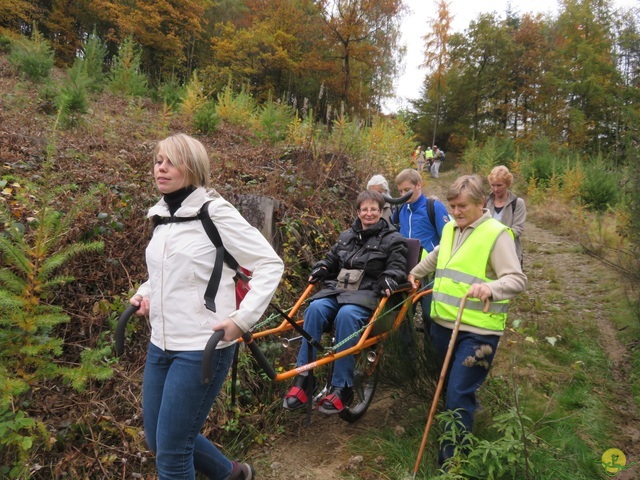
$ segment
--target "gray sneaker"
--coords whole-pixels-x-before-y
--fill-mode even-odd
[[[243,463],[232,461],[233,466],[232,471],[227,480],[255,480],[255,473],[252,465],[247,463]]]

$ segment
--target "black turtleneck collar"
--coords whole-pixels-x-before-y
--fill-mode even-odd
[[[170,214],[173,216],[177,210],[178,210],[182,203],[189,195],[195,191],[195,186],[188,186],[164,195],[164,199],[168,206]]]

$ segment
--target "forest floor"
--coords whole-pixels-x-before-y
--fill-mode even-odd
[[[618,329],[601,306],[600,299],[606,292],[598,291],[599,285],[615,285],[617,275],[597,260],[587,255],[576,241],[546,229],[543,217],[531,208],[523,239],[525,251],[525,272],[529,275],[528,296],[540,303],[537,321],[543,323],[553,310],[558,298],[563,298],[563,305],[580,306],[578,310],[593,312],[598,320],[600,335],[599,344],[609,357],[615,388],[605,393],[617,434],[608,439],[612,448],[618,448],[626,454],[628,463],[640,460],[640,413],[629,393],[629,346],[621,342]],[[344,478],[346,471],[354,471],[362,460],[357,458],[348,446],[354,438],[385,428],[397,429],[405,407],[404,399],[392,388],[381,385],[369,410],[357,423],[349,424],[334,416],[328,417],[316,412],[312,414],[310,426],[305,426],[306,414],[288,414],[283,417],[284,432],[266,447],[255,448],[251,458],[261,479],[329,480]],[[510,339],[508,331],[494,361],[493,376],[510,368],[510,344],[519,341]],[[453,172],[429,183],[429,193],[437,191],[439,198],[444,198],[443,191],[453,178]],[[615,477],[620,480],[640,479],[640,467],[637,463]],[[521,382],[538,381],[535,377],[541,373],[522,365],[518,375]],[[549,281],[544,274],[549,266],[553,267],[554,282]],[[593,451],[594,462],[599,461],[604,452]]]

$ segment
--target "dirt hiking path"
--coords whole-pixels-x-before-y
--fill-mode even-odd
[[[612,411],[612,419],[618,427],[618,434],[611,441],[611,448],[618,448],[626,454],[628,463],[640,460],[640,415],[628,393],[629,377],[629,356],[627,347],[618,340],[616,329],[604,315],[598,300],[608,292],[600,291],[601,284],[612,283],[596,281],[603,278],[613,279],[616,275],[604,267],[601,263],[585,254],[577,243],[543,229],[529,221],[523,239],[525,251],[525,269],[529,279],[528,296],[541,304],[535,316],[541,324],[553,309],[579,305],[576,314],[582,309],[595,310],[601,334],[600,343],[610,359],[616,388],[606,394],[614,399],[609,406]],[[399,420],[407,406],[401,395],[395,395],[384,385],[380,385],[370,409],[360,421],[350,425],[335,416],[329,417],[313,412],[310,427],[305,427],[305,413],[285,413],[281,423],[285,431],[265,447],[256,448],[251,454],[259,479],[304,480],[328,480],[341,479],[347,470],[356,478],[374,480],[359,469],[365,463],[378,463],[380,459],[353,457],[345,447],[357,436],[384,428],[398,429]],[[636,465],[615,476],[619,480],[640,479],[640,468]],[[510,361],[507,347],[499,351],[493,366],[498,370]],[[538,372],[524,369],[519,373],[521,381],[526,381],[529,374],[534,382]],[[599,461],[603,452],[594,452],[594,461]],[[551,265],[553,278],[547,278],[542,272],[548,272]]]
[[[564,237],[558,236],[528,221],[523,238],[525,254],[525,268],[529,281],[527,291],[529,296],[540,300],[542,307],[537,319],[543,324],[551,309],[560,309],[575,317],[590,315],[595,317],[600,336],[599,344],[609,359],[613,389],[607,392],[592,392],[604,401],[610,399],[606,406],[611,410],[612,421],[616,426],[618,433],[609,440],[611,448],[618,448],[627,456],[627,464],[640,461],[640,413],[629,393],[630,383],[630,345],[623,344],[619,338],[619,333],[602,305],[611,294],[610,285],[623,285],[616,273],[606,267],[599,261],[585,254],[579,244]],[[640,465],[636,465],[615,475],[616,480],[635,480],[640,478]],[[595,460],[599,460],[602,452],[594,452]],[[548,273],[543,277],[543,271]],[[544,269],[537,266],[544,265]],[[550,270],[552,278],[548,275]]]

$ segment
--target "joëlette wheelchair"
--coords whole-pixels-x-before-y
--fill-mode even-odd
[[[306,392],[308,400],[307,409],[307,422],[314,403],[328,393],[333,364],[337,359],[350,355],[356,355],[354,374],[353,401],[338,414],[344,421],[355,422],[363,416],[371,404],[378,382],[378,373],[377,369],[383,350],[382,341],[399,329],[404,320],[412,317],[414,304],[423,296],[432,292],[425,289],[417,290],[414,285],[407,283],[402,285],[389,297],[382,297],[376,309],[368,322],[361,331],[355,333],[361,336],[355,345],[339,352],[335,351],[336,345],[326,347],[312,339],[302,326],[301,308],[315,287],[310,283],[287,314],[273,304],[271,306],[285,319],[276,327],[263,330],[246,332],[238,342],[244,342],[268,377],[275,381],[285,381],[303,372],[310,372],[319,367],[327,366],[326,385],[316,394],[312,391]],[[257,344],[260,339],[270,339],[275,336],[280,337],[281,344],[289,344],[304,337],[318,350],[316,360],[280,373],[276,372]],[[204,384],[209,382],[212,369],[212,355],[218,343],[224,335],[223,330],[213,332],[204,350],[201,380]],[[119,356],[124,350],[124,340],[127,321],[139,307],[129,306],[120,317],[116,330],[115,349]],[[407,260],[407,273],[418,263],[421,249],[419,239],[405,239],[408,247]],[[315,382],[308,382],[311,391]],[[297,333],[296,337],[290,336]]]

